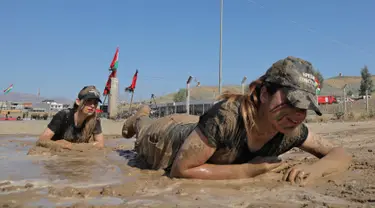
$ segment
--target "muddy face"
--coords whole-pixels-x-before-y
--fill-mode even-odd
[[[89,99],[85,100],[82,100],[84,101],[77,100],[77,102],[78,106],[81,102],[83,102],[83,104],[81,108],[81,112],[86,115],[89,116],[93,115],[95,112],[98,105],[98,100],[96,99]]]
[[[290,103],[287,99],[285,94],[282,90],[278,90],[275,94],[271,95],[267,94],[263,95],[265,108],[264,113],[272,127],[279,132],[286,134],[290,133],[294,130],[304,121],[306,117],[306,113],[307,113],[305,109],[300,109],[293,106]]]

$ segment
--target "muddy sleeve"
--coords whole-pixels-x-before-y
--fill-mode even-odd
[[[304,124],[302,124],[300,128],[299,134],[295,136],[290,139],[289,138],[290,144],[291,145],[288,145],[290,149],[294,147],[299,147],[304,143],[308,136],[308,131],[309,133],[308,127]]]
[[[93,132],[94,135],[102,133],[101,120],[98,118],[96,122],[96,124],[95,128]]]
[[[226,142],[226,140],[233,138],[236,124],[237,126],[238,110],[238,106],[232,103],[228,103],[225,101],[221,101],[212,106],[207,112],[200,117],[199,121],[197,126],[200,130],[207,138],[210,145],[217,148],[217,147]]]
[[[56,131],[57,133],[60,127],[63,122],[65,116],[65,112],[63,110],[61,111],[60,111],[56,114],[55,114],[50,122],[47,126],[48,128],[56,134]]]
[[[257,154],[259,154],[259,156],[277,156],[283,154],[288,151],[295,147],[300,147],[304,142],[307,138],[308,134],[308,127],[304,124],[302,124],[293,134],[289,135],[285,135],[280,133],[275,136],[272,140],[262,147]]]

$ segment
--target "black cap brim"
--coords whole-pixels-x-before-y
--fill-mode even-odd
[[[294,106],[301,109],[312,110],[317,114],[317,115],[322,116],[322,114],[318,104],[317,101],[316,97],[312,94],[308,92],[301,90],[287,90],[286,93],[287,98],[291,103]]]
[[[82,100],[93,99],[99,100],[97,101],[101,103],[102,103],[101,99],[94,95],[90,94],[87,95],[82,98]]]

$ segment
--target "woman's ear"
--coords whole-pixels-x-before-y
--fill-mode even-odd
[[[79,107],[80,104],[80,100],[78,99],[77,98],[75,102],[77,106],[78,105]]]
[[[263,104],[268,102],[269,98],[269,92],[268,94],[267,90],[265,86],[262,86],[260,92],[260,102]]]

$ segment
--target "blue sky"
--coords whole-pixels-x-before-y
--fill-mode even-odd
[[[95,84],[102,92],[109,73],[108,68],[118,45],[120,49],[118,77],[121,91],[130,84],[136,68],[140,71],[135,96],[136,100],[149,98],[152,92],[157,96],[173,92],[185,86],[185,81],[189,75],[195,76],[204,85],[217,85],[218,81],[220,0],[115,0],[101,1],[97,0],[63,1],[40,0],[36,1],[24,0],[5,0],[0,2],[0,71],[0,86],[3,90],[10,84],[14,83],[14,91],[36,94],[39,87],[42,96],[49,97],[61,96],[73,99],[84,85]],[[374,73],[375,39],[374,14],[375,1],[369,0],[353,1],[345,0],[315,1],[279,0],[224,0],[223,47],[223,85],[241,83],[242,76],[247,76],[249,81],[257,78],[275,61],[290,55],[304,58],[310,61],[327,77],[336,76],[340,71],[345,75],[358,75],[361,67],[368,65],[370,72]]]

